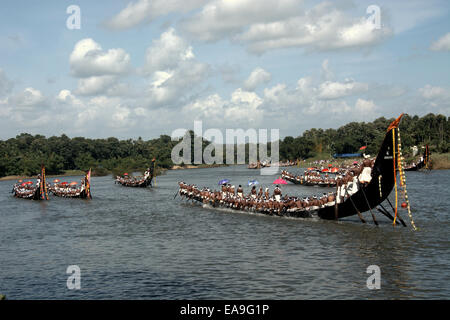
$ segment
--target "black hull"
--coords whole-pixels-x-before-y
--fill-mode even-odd
[[[63,193],[54,191],[52,190],[53,195],[58,196],[56,197],[67,198],[75,198],[86,199],[91,198],[86,192],[86,190],[84,190],[81,192],[74,195],[68,194]]]
[[[393,147],[395,142],[395,149],[397,154],[398,146],[396,136],[398,132],[391,132],[397,128],[400,116],[390,127],[386,134],[385,138],[377,156],[372,172],[372,178],[369,184],[365,186],[361,186],[357,192],[343,202],[337,205],[337,218],[342,218],[350,216],[357,215],[358,211],[362,213],[374,208],[384,201],[389,195],[393,188],[395,183],[394,168],[394,160]],[[336,210],[335,206],[331,206],[319,209],[318,216],[323,219],[331,220],[336,219]],[[381,177],[381,186],[380,185],[379,177]],[[380,186],[381,188],[381,195],[380,192]]]
[[[151,186],[152,180],[152,178],[150,178],[136,184],[130,184],[124,183],[120,181],[118,181],[116,182],[123,186],[126,187],[144,188]]]
[[[295,180],[297,179],[292,179],[288,177],[284,176],[281,177],[286,180],[295,184],[306,186],[315,186],[324,187],[335,188],[336,186],[335,184],[317,183],[301,181]]]

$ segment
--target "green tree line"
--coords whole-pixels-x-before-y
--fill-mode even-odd
[[[0,176],[15,175],[36,175],[40,170],[40,165],[45,164],[47,172],[51,174],[59,174],[66,170],[86,170],[90,168],[98,172],[115,172],[137,170],[142,170],[149,166],[150,162],[154,156],[157,160],[157,166],[161,168],[169,168],[174,165],[171,159],[171,150],[180,141],[172,141],[170,136],[162,135],[158,138],[145,141],[141,138],[135,139],[122,140],[112,137],[105,139],[92,139],[80,137],[70,138],[66,135],[47,137],[40,135],[32,135],[23,133],[13,138],[6,140],[0,140]],[[296,137],[288,136],[279,142],[280,160],[304,159],[321,155],[331,155],[335,153],[353,153],[358,151],[361,146],[367,146],[366,153],[376,154],[389,124],[394,119],[388,119],[381,117],[370,123],[358,122],[352,122],[337,129],[311,129]],[[404,115],[400,127],[404,152],[408,150],[410,146],[429,144],[432,152],[449,152],[450,126],[448,116],[429,114],[423,117]],[[194,132],[189,131],[192,151],[195,138]],[[202,140],[202,151],[208,145],[208,141]],[[249,145],[246,144],[246,161],[248,161]],[[194,163],[194,152],[191,151],[191,163]],[[226,154],[224,146],[224,161]],[[268,148],[270,152],[270,143]]]

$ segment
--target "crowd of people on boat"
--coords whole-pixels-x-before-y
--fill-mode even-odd
[[[127,175],[121,176],[116,176],[115,184],[116,183],[118,183],[125,186],[135,187],[140,185],[144,183],[149,179],[151,179],[151,174],[150,169],[147,169],[144,174],[144,176],[131,176]]]
[[[353,165],[349,165],[338,168],[332,168],[337,170],[331,171],[323,167],[319,168],[315,167],[306,169],[302,175],[295,175],[285,170],[281,171],[281,177],[286,180],[297,184],[308,185],[310,186],[315,185],[321,186],[336,187],[338,178],[349,180],[351,178],[357,177],[359,182],[366,183],[370,182],[371,176],[371,171],[375,161],[374,159],[366,159],[361,162],[362,163],[354,161]],[[327,173],[330,172],[334,173],[337,175],[331,176]]]
[[[221,207],[244,211],[249,211],[267,214],[282,215],[308,215],[312,212],[324,206],[330,206],[335,204],[335,194],[332,192],[324,193],[320,196],[302,197],[283,195],[280,187],[277,184],[271,195],[268,187],[264,191],[261,186],[258,191],[254,185],[247,195],[240,184],[237,188],[230,184],[223,184],[220,190],[212,190],[209,188],[199,188],[195,185],[190,185],[183,182],[179,182],[179,195],[188,200],[193,200],[216,207]]]
[[[62,197],[78,197],[85,189],[85,179],[84,177],[81,181],[81,186],[77,188],[77,184],[73,183],[72,184],[62,183],[56,183],[56,182],[52,185],[48,185],[48,188],[54,195]]]

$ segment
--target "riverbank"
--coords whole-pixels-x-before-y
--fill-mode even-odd
[[[60,177],[75,176],[73,177],[80,176],[84,176],[85,172],[81,170],[68,170],[64,172],[64,173],[56,175],[46,175],[47,178],[55,178]],[[36,179],[37,175],[30,176],[16,175],[10,175],[12,176],[8,176],[2,177],[1,176],[0,181],[9,180],[23,180]]]
[[[450,169],[450,153],[444,153],[442,154],[433,154],[431,155],[431,159],[432,169],[435,170],[446,169]]]
[[[201,164],[197,165],[182,165],[184,166],[176,165],[172,166],[169,170],[176,170],[191,169],[208,168],[212,168],[228,166],[227,164]]]

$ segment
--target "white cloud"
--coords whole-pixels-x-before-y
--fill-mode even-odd
[[[146,62],[143,69],[146,74],[160,70],[164,70],[176,68],[180,61],[184,61],[193,60],[195,56],[194,55],[192,49],[185,40],[178,36],[173,28],[172,28],[161,34],[159,39],[153,41],[152,46],[147,49],[146,56]]]
[[[159,16],[166,15],[173,12],[187,12],[200,6],[206,2],[206,0],[186,0],[182,1],[176,0],[139,0],[128,3],[127,7],[122,10],[115,16],[105,22],[105,25],[109,28],[119,30],[128,29],[143,23],[152,21]]]
[[[179,100],[183,99],[186,93],[193,93],[192,89],[196,87],[199,88],[203,80],[209,75],[210,71],[209,65],[198,62],[195,58],[192,47],[182,38],[178,36],[173,28],[172,28],[161,34],[159,39],[153,41],[152,45],[147,49],[146,58],[146,62],[141,71],[143,74],[150,77],[151,81],[146,91],[146,106],[151,107],[159,107],[163,105],[169,107]]]
[[[200,119],[208,121],[208,123],[222,126],[233,127],[250,123],[254,126],[260,124],[263,119],[264,111],[259,108],[263,101],[256,93],[243,90],[239,87],[231,94],[231,98],[228,100],[223,100],[218,94],[214,94],[202,99],[198,99],[184,106],[182,111],[186,118],[194,120],[195,119]]]
[[[420,87],[419,91],[424,99],[435,99],[444,98],[448,96],[449,96],[449,91],[441,87],[435,87],[428,84],[421,88]]]
[[[338,82],[326,81],[320,85],[319,89],[319,93],[318,97],[321,99],[335,99],[344,97],[348,96],[367,91],[368,89],[368,84],[356,82],[348,78],[344,83]]]
[[[355,110],[361,115],[365,117],[370,114],[374,112],[376,110],[376,106],[374,102],[371,100],[358,99],[355,104]]]
[[[90,38],[79,40],[75,46],[70,56],[69,62],[70,62],[71,71],[74,76],[83,78],[87,77],[107,75],[116,75],[128,73],[130,69],[130,55],[120,48],[114,49],[109,49],[107,52],[103,51],[100,45]]]
[[[244,83],[244,87],[247,91],[251,91],[255,90],[258,86],[262,84],[267,83],[271,80],[271,74],[265,70],[259,67],[252,71],[252,72],[245,82]]]
[[[16,108],[20,108],[23,110],[28,110],[34,107],[42,105],[46,100],[42,93],[38,90],[31,87],[27,87],[29,88],[24,89],[24,91],[15,95],[11,98],[11,105],[18,107]]]
[[[247,0],[215,0],[210,2],[203,7],[201,12],[186,20],[182,24],[183,29],[195,35],[196,38],[203,41],[214,41],[238,33],[242,32],[244,28],[250,24],[262,22],[269,22],[288,17],[300,12],[301,7],[299,1],[291,0],[267,0],[263,1]]]
[[[430,50],[437,51],[450,51],[450,32],[440,38],[436,41],[431,44],[430,49]]]
[[[118,83],[118,77],[111,75],[107,75],[103,76],[97,76],[86,78],[82,78],[78,80],[78,86],[74,93],[87,96],[94,95],[100,95],[105,94],[111,96],[116,96],[127,95],[130,89],[128,85],[124,83]]]
[[[391,30],[386,24],[379,29],[374,28],[374,24],[365,17],[354,18],[345,13],[342,8],[338,9],[333,3],[323,2],[308,10],[304,10],[298,1],[254,1],[250,0],[236,1],[215,0],[206,5],[200,13],[190,18],[182,23],[183,29],[195,36],[195,38],[205,41],[214,41],[227,38],[246,45],[251,52],[262,53],[269,50],[281,48],[302,47],[308,50],[329,50],[373,46],[392,34]]]

